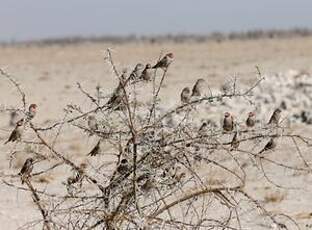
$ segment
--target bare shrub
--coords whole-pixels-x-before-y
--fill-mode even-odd
[[[93,92],[87,92],[80,83],[77,88],[94,106],[91,110],[83,111],[83,105],[68,105],[65,109],[64,119],[44,127],[34,124],[31,120],[24,124],[26,132],[18,145],[23,146],[34,159],[34,168],[29,177],[25,177],[26,183],[21,187],[19,177],[12,175],[15,183],[10,183],[4,178],[3,183],[30,194],[42,218],[23,227],[31,229],[40,224],[46,229],[268,229],[299,228],[295,221],[285,214],[273,213],[267,210],[257,197],[252,197],[247,190],[250,174],[262,175],[266,183],[273,187],[288,189],[279,183],[278,176],[267,172],[270,168],[281,168],[286,171],[311,173],[311,167],[305,157],[305,153],[311,147],[311,139],[294,134],[280,120],[277,124],[261,125],[257,124],[250,128],[234,120],[234,127],[225,131],[220,127],[208,122],[201,129],[193,123],[198,109],[214,104],[222,104],[223,100],[241,97],[252,103],[252,91],[264,80],[258,67],[254,84],[244,90],[238,88],[236,78],[225,92],[217,94],[212,93],[193,97],[188,101],[166,110],[161,107],[160,92],[165,81],[168,68],[155,69],[153,78],[150,82],[140,78],[132,79],[124,72],[120,73],[113,61],[112,54],[108,48],[105,60],[110,64],[118,82],[118,86],[111,96],[102,94],[100,86]],[[94,146],[85,154],[83,162],[68,154],[55,145],[57,139],[69,132],[82,132],[86,138],[96,139]],[[277,152],[272,148],[261,150],[269,140],[276,140],[278,145],[282,139],[288,141],[297,152],[292,155],[293,161],[285,162],[276,157]],[[19,92],[21,96],[21,107],[15,108],[26,115],[27,99],[20,86],[9,74],[1,69],[1,75],[7,78]],[[266,197],[266,202],[278,202],[283,198],[274,194]],[[50,183],[62,187],[57,193],[45,184]],[[138,93],[148,85],[152,85],[152,92]],[[72,144],[69,148],[74,151],[80,148]],[[237,138],[234,146],[232,142],[234,134]],[[96,122],[87,124],[88,119]],[[62,171],[63,179],[58,176]],[[105,153],[104,149],[111,149]],[[64,144],[60,139],[59,143]]]

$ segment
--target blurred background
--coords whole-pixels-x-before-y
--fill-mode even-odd
[[[133,0],[129,1],[123,0],[56,0],[52,1],[32,0],[0,0],[0,41],[3,42],[36,40],[50,38],[107,36],[116,35],[134,35],[138,36],[145,35],[184,34],[205,34],[215,32],[228,32],[261,29],[279,29],[312,28],[312,1],[306,0],[263,0],[259,1],[241,0],[232,1],[224,0],[213,1],[207,0],[188,1],[184,0],[172,0],[168,1],[158,0]]]

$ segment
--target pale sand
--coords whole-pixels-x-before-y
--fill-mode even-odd
[[[63,108],[70,103],[84,104],[84,109],[91,109],[91,104],[79,91],[76,86],[76,82],[80,82],[85,89],[93,92],[97,84],[101,85],[106,92],[111,92],[116,84],[116,80],[109,65],[104,61],[105,49],[109,47],[113,49],[113,55],[116,65],[120,71],[124,67],[133,68],[137,62],[149,62],[154,64],[160,53],[170,51],[175,54],[175,60],[170,69],[163,89],[161,93],[162,98],[170,98],[170,103],[178,102],[181,89],[186,86],[191,86],[198,77],[206,78],[211,88],[219,88],[224,80],[229,76],[237,75],[243,83],[251,83],[255,78],[256,74],[254,66],[258,65],[262,72],[269,75],[280,72],[286,72],[290,69],[304,70],[312,73],[312,38],[267,40],[215,42],[178,44],[171,43],[157,44],[138,44],[134,43],[118,45],[108,44],[86,44],[62,46],[32,47],[0,47],[0,67],[12,75],[21,85],[27,96],[27,101],[38,104],[39,108],[37,116],[34,121],[35,124],[44,124],[47,120],[63,119]],[[266,208],[273,212],[284,212],[294,217],[304,226],[312,223],[312,198],[311,194],[312,184],[312,175],[294,174],[288,174],[284,175],[281,169],[279,182],[283,185],[296,186],[304,185],[304,189],[286,191],[274,187],[267,183],[263,184],[264,179],[254,178],[247,189],[262,200],[267,195],[278,193],[284,194],[284,198],[281,202],[264,204]],[[15,229],[35,217],[39,217],[39,213],[34,208],[29,194],[1,184],[0,191],[0,217],[1,229]],[[84,155],[94,142],[92,139],[80,141],[81,133],[76,133],[66,138],[59,149],[70,154]],[[7,107],[21,106],[19,95],[6,79],[1,78],[0,85],[1,99],[0,104]],[[14,150],[14,145],[0,146],[1,156],[0,173],[18,173],[22,163],[16,164],[18,168],[9,168],[8,158],[9,152]],[[1,113],[0,118],[0,139],[2,143],[9,136],[8,115]],[[279,154],[287,161],[294,152],[281,145]],[[311,126],[302,130],[300,124],[297,129],[308,137],[312,132]],[[66,179],[61,172],[57,172],[62,182]],[[307,155],[309,164],[312,160],[312,155]],[[25,160],[25,155],[19,157]],[[15,181],[19,179],[4,179]],[[54,189],[58,190],[57,183]],[[288,179],[293,176],[293,180]]]

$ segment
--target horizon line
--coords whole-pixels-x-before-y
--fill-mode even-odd
[[[253,40],[265,38],[282,38],[305,37],[312,36],[312,28],[304,27],[294,27],[287,29],[257,29],[239,30],[227,32],[216,31],[204,33],[187,33],[183,32],[179,33],[162,33],[143,35],[132,33],[122,35],[118,34],[88,35],[59,36],[34,39],[16,40],[12,39],[9,41],[0,41],[0,46],[13,45],[49,45],[76,44],[90,42],[124,43],[129,42],[149,42],[154,43],[167,41],[182,42],[192,41],[196,42],[213,41],[217,41],[221,42],[225,40]]]

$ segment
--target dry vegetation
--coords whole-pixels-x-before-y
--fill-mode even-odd
[[[22,229],[40,228],[45,229],[292,229],[300,229],[294,218],[284,213],[272,212],[263,207],[265,203],[280,203],[287,193],[267,193],[264,199],[249,194],[250,175],[257,175],[264,178],[270,186],[287,191],[293,189],[279,184],[280,175],[272,174],[270,169],[275,168],[290,173],[311,174],[311,167],[305,153],[311,150],[311,139],[292,132],[287,122],[283,119],[269,124],[265,121],[257,122],[255,126],[249,128],[236,117],[232,128],[226,131],[222,126],[204,121],[204,127],[199,128],[196,122],[196,114],[204,108],[223,104],[225,100],[231,101],[237,98],[241,98],[251,104],[253,103],[253,91],[263,82],[263,76],[257,66],[254,81],[249,87],[240,87],[235,79],[228,83],[222,92],[217,93],[210,91],[191,98],[186,102],[169,109],[163,109],[160,94],[170,68],[154,69],[152,80],[146,81],[138,77],[131,77],[128,73],[118,70],[114,63],[111,51],[108,49],[105,61],[109,63],[115,75],[118,86],[112,95],[105,94],[99,85],[93,92],[86,91],[82,84],[78,83],[78,88],[85,99],[93,104],[93,109],[85,111],[82,104],[71,104],[64,108],[64,118],[47,126],[33,124],[26,109],[30,103],[22,88],[9,73],[1,70],[1,76],[9,80],[21,96],[21,106],[4,110],[17,111],[25,115],[23,139],[15,145],[10,157],[10,162],[14,160],[16,168],[22,168],[24,162],[18,161],[17,154],[24,152],[33,159],[33,170],[16,175],[6,175],[2,180],[5,185],[29,193],[41,217],[24,225]],[[85,161],[78,161],[73,157],[62,151],[62,147],[56,144],[66,140],[66,134],[74,132],[83,133],[84,137],[96,140],[94,145],[84,157]],[[272,139],[278,143],[288,142],[295,153],[286,161],[272,148],[264,148],[265,144]],[[72,143],[71,151],[79,151],[78,146]],[[62,190],[55,190],[55,186],[61,186]],[[63,180],[57,177],[62,171]],[[8,177],[14,180],[7,181]]]

